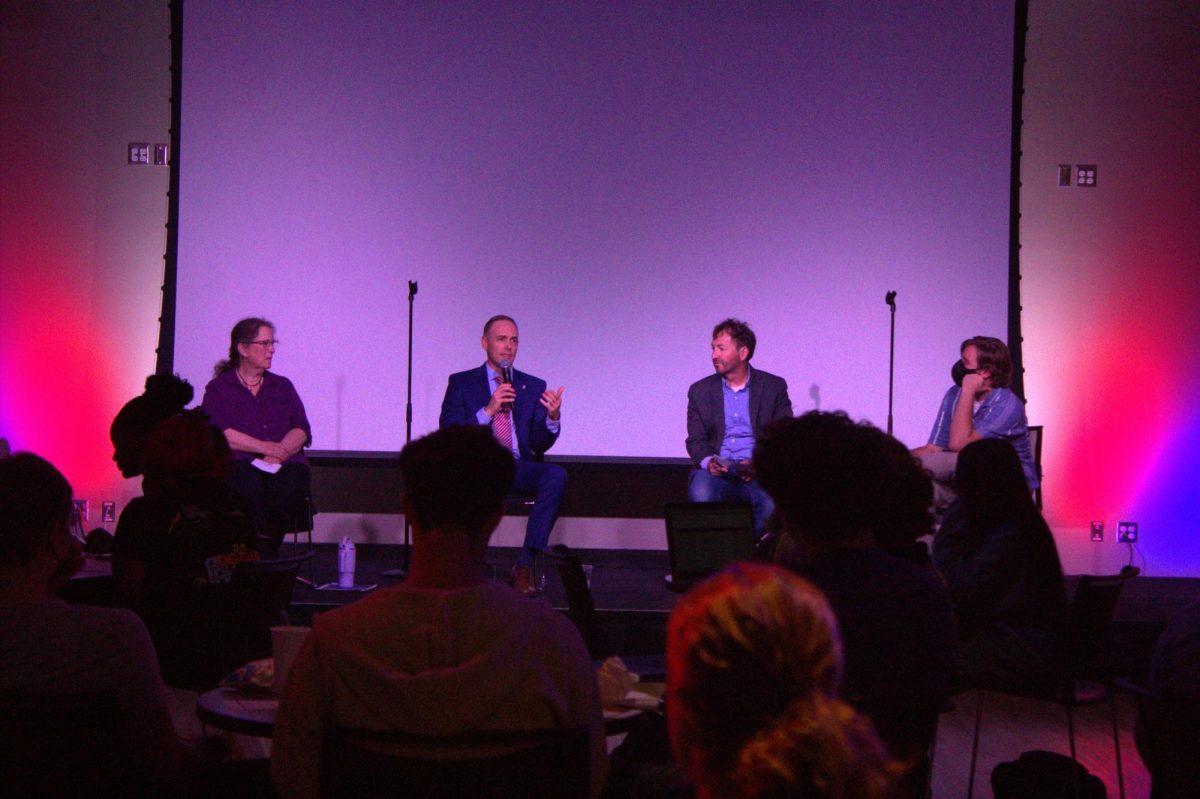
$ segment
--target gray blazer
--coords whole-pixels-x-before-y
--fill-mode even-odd
[[[686,447],[689,455],[697,467],[704,458],[718,454],[724,435],[724,405],[721,376],[713,374],[692,384],[688,390],[687,431]],[[749,388],[751,425],[756,438],[764,426],[777,419],[793,417],[793,411],[787,392],[787,383],[782,377],[751,367]]]

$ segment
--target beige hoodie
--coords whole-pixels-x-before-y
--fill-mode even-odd
[[[593,796],[600,790],[606,770],[603,727],[597,683],[590,656],[574,624],[544,601],[525,598],[506,586],[490,583],[459,590],[417,590],[400,586],[376,592],[355,603],[318,616],[289,673],[276,724],[271,770],[276,788],[284,798],[317,796],[322,724],[330,721],[346,727],[397,731],[425,735],[446,735],[470,731],[590,727],[593,731]]]

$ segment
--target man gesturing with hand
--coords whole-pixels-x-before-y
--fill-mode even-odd
[[[440,415],[440,427],[467,424],[489,425],[501,445],[513,454],[517,464],[512,493],[533,497],[524,543],[512,572],[514,589],[531,597],[537,593],[532,569],[536,554],[545,548],[561,507],[566,481],[566,471],[559,466],[542,462],[541,457],[556,441],[560,431],[563,387],[549,389],[545,381],[512,368],[519,344],[517,324],[510,316],[496,315],[484,324],[481,345],[486,355],[485,365],[450,375]]]

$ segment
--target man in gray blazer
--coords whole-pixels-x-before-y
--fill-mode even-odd
[[[716,324],[712,334],[712,361],[716,373],[691,384],[688,394],[686,449],[697,467],[689,476],[689,500],[695,502],[748,502],[752,505],[756,531],[761,532],[774,507],[773,502],[755,479],[751,456],[759,431],[775,419],[792,417],[793,413],[784,378],[750,367],[756,344],[756,336],[745,322],[731,318]]]

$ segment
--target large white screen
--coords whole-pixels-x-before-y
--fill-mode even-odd
[[[307,406],[318,449],[396,450],[404,441],[407,280],[418,281],[413,355],[414,436],[435,428],[447,374],[482,364],[481,325],[492,313],[510,313],[520,325],[518,368],[565,387],[563,433],[552,454],[683,456],[686,386],[710,372],[709,333],[727,315],[747,319],[760,338],[753,364],[786,377],[797,413],[817,406],[886,424],[889,314],[883,294],[898,290],[895,433],[910,445],[924,442],[960,341],[973,334],[1006,335],[1013,8],[1010,3],[781,2],[777,3],[425,3],[292,1],[240,4],[187,0],[184,11],[177,370],[201,389],[225,351],[234,321],[259,314],[277,323],[276,371],[293,378]]]

